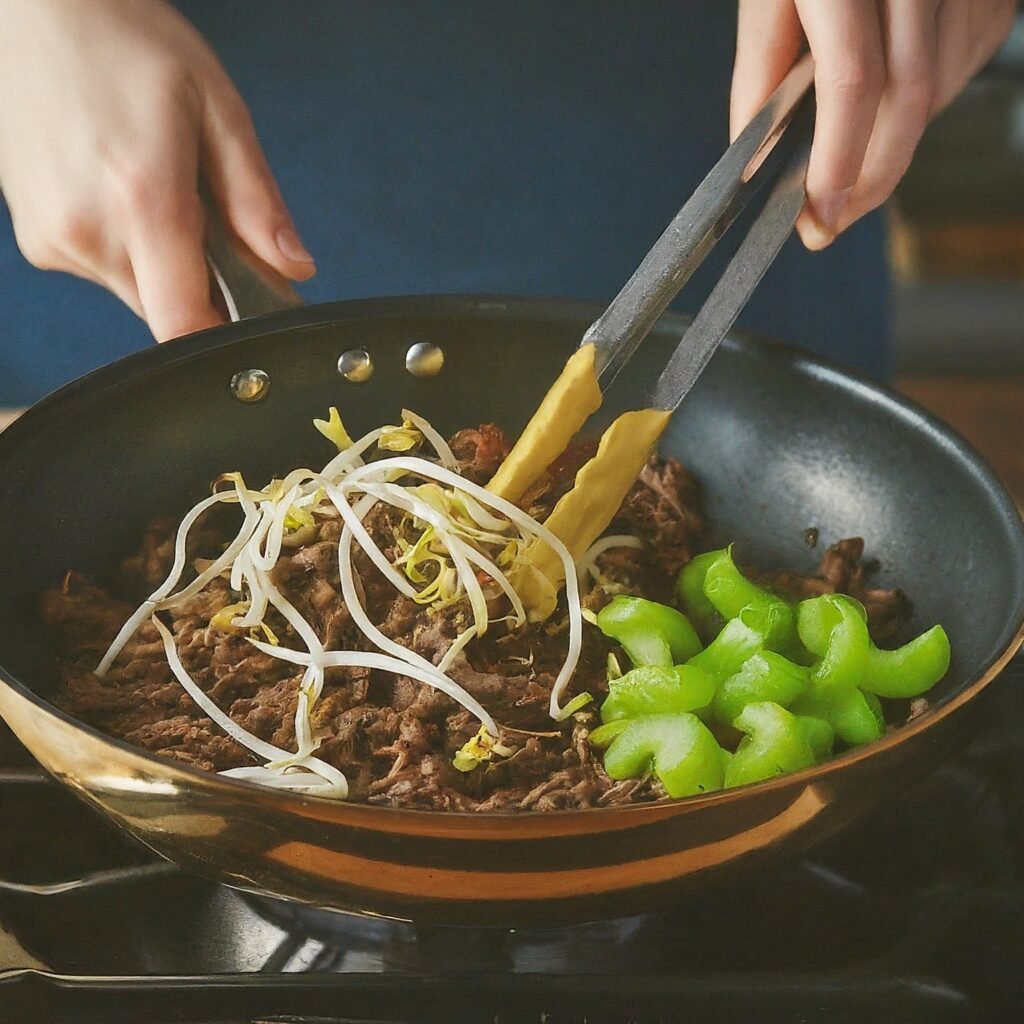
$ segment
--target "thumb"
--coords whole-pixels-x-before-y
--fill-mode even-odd
[[[202,145],[202,165],[211,189],[227,223],[239,238],[260,258],[285,277],[294,280],[306,280],[317,272],[314,261],[301,241],[257,138],[245,103],[225,76],[224,81],[215,83],[207,90],[203,122]]]

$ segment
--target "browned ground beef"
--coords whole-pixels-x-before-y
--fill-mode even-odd
[[[515,754],[463,774],[452,766],[453,753],[477,731],[478,723],[446,695],[413,680],[364,669],[330,668],[313,723],[322,740],[318,755],[348,775],[352,799],[394,806],[471,811],[578,808],[658,799],[664,795],[656,780],[615,782],[607,776],[585,740],[595,714],[582,714],[559,727],[547,714],[549,694],[564,654],[565,634],[557,614],[551,623],[510,634],[496,626],[457,660],[449,673],[490,711]],[[42,616],[60,639],[62,681],[53,703],[105,732],[156,753],[209,771],[257,763],[249,752],[221,733],[173,679],[154,628],[145,624],[102,680],[91,671],[137,601],[161,582],[171,564],[174,523],[164,520],[146,530],[141,550],[120,568],[121,594],[110,593],[73,571],[41,600]],[[175,611],[171,626],[184,665],[198,685],[248,731],[278,746],[294,749],[294,714],[301,672],[292,665],[259,652],[241,635],[210,628],[211,616],[236,598],[221,578]],[[702,529],[694,480],[677,461],[652,459],[624,502],[613,529],[642,536],[646,550],[614,549],[600,558],[604,576],[622,591],[670,600],[673,576],[697,548]],[[304,544],[280,558],[273,580],[311,624],[327,649],[362,649],[368,646],[341,599],[337,564],[338,518],[322,518]],[[395,591],[360,552],[355,561],[368,614],[383,632],[436,663],[468,621],[462,607],[430,615]],[[797,596],[841,589],[865,601],[879,635],[886,635],[907,608],[901,593],[867,588],[860,563],[863,542],[853,538],[828,550],[816,577],[779,576],[777,586]],[[451,442],[467,478],[487,481],[509,450],[508,439],[496,426],[461,431]],[[523,506],[542,518],[566,490],[593,447],[577,444],[525,496]],[[570,695],[588,690],[599,699],[606,690],[605,667],[609,644],[590,628]],[[190,558],[212,557],[223,539],[211,521],[195,531]],[[377,505],[365,522],[378,543],[392,542],[393,509]],[[267,620],[284,645],[292,638],[291,628],[273,611]],[[596,608],[609,598],[596,588],[584,600]]]

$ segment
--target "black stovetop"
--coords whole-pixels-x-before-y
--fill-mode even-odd
[[[188,875],[132,843],[40,773],[7,733],[0,736],[0,1024],[200,1024],[366,1021],[523,1022],[858,1022],[1014,1021],[1024,1006],[1024,666],[1017,664],[992,686],[979,736],[969,748],[888,808],[805,859],[646,916],[554,931],[495,932],[437,929],[307,911],[273,901],[260,901]]]

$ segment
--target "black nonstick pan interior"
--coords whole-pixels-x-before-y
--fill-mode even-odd
[[[199,498],[219,471],[238,469],[256,483],[301,463],[323,464],[330,447],[312,428],[311,419],[337,404],[353,435],[397,418],[404,405],[428,417],[444,433],[491,419],[513,432],[521,428],[595,311],[579,304],[498,299],[431,298],[350,303],[292,311],[145,352],[102,370],[50,397],[9,430],[0,443],[2,566],[0,665],[43,693],[52,677],[51,647],[34,613],[38,595],[71,567],[101,577],[138,542],[143,525],[154,515],[181,512]],[[889,395],[779,346],[734,337],[728,340],[675,418],[661,447],[684,461],[699,477],[714,539],[738,540],[743,554],[762,564],[809,569],[820,555],[804,541],[805,528],[817,528],[822,545],[849,535],[863,535],[880,583],[901,585],[914,600],[914,629],[942,621],[951,635],[955,661],[940,693],[949,694],[1003,651],[1019,625],[1024,597],[1021,522],[1008,498],[973,452],[924,414]],[[598,419],[637,402],[685,324],[680,318],[664,317]],[[445,365],[435,378],[415,378],[404,367],[407,348],[423,340],[442,347]],[[236,371],[255,367],[267,371],[271,384],[266,399],[248,405],[234,398],[228,385]],[[376,368],[369,382],[351,384],[336,372],[339,355],[355,347],[367,350]]]

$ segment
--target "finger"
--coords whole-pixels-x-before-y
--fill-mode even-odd
[[[738,12],[737,42],[730,101],[730,139],[734,140],[780,83],[795,61],[804,42],[804,38],[794,0],[740,0]]]
[[[142,311],[130,265],[124,250],[102,238],[98,232],[88,231],[88,245],[82,231],[66,231],[71,219],[64,218],[64,233],[58,230],[54,240],[48,241],[46,232],[32,231],[24,225],[27,219],[14,212],[16,208],[12,203],[11,216],[15,237],[25,258],[39,269],[63,272],[94,283],[109,290],[142,318]],[[84,219],[76,218],[75,223],[82,223]]]
[[[121,246],[116,253],[108,253],[102,264],[84,257],[80,258],[75,271],[76,275],[100,285],[114,294],[141,319],[146,319],[127,251]]]
[[[992,56],[1010,32],[1015,22],[1017,7],[1015,0],[988,0],[984,3],[964,3],[960,0],[941,0],[938,13],[938,31],[937,84],[931,111],[933,116],[946,107]]]
[[[97,284],[113,293],[140,317],[144,318],[131,264],[122,239],[111,234],[109,230],[109,220],[106,216],[80,215],[63,217],[62,250],[66,266],[62,268],[77,276]]]
[[[880,205],[889,197],[907,170],[927,123],[936,90],[938,0],[888,0],[883,9],[887,80],[860,176],[837,226],[843,230],[861,216]]]
[[[204,250],[204,218],[195,183],[195,164],[187,160],[171,168],[170,180],[162,179],[158,173],[142,177],[129,194],[125,232],[126,246],[143,314],[157,340],[163,341],[223,323],[223,319],[211,301],[208,270]]]
[[[224,80],[213,84],[208,91],[203,120],[202,162],[212,190],[227,222],[240,239],[259,257],[284,276],[294,280],[306,280],[316,272],[314,260],[301,242],[258,140],[245,104],[225,75]]]
[[[130,272],[125,275],[112,279],[106,283],[106,287],[142,320],[146,322],[146,317],[134,278]]]
[[[808,207],[796,225],[807,247],[813,249],[825,248],[834,238],[841,213],[859,177],[885,83],[885,68],[881,29],[876,5],[868,0],[859,0],[824,3],[820,0],[795,0],[814,60],[817,116],[807,179]]]

